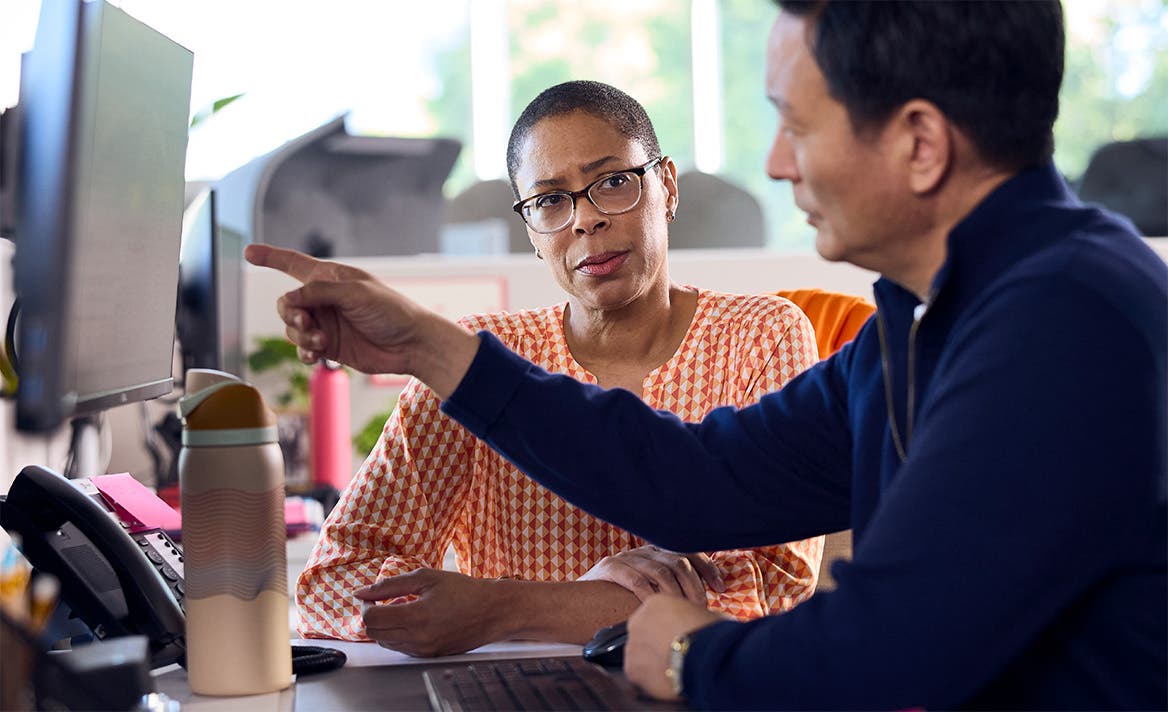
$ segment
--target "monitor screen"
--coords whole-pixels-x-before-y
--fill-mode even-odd
[[[239,234],[220,226],[218,219],[216,190],[208,188],[200,192],[188,206],[183,216],[177,332],[182,360],[183,373],[192,368],[210,368],[240,375],[242,368],[242,317],[243,239]]]
[[[38,432],[52,430],[69,418],[123,403],[166,395],[171,389],[176,296],[193,53],[102,0],[62,2],[43,2],[33,49],[23,57],[18,112],[15,217],[15,289],[22,304],[16,337],[21,376],[17,399],[17,429]]]

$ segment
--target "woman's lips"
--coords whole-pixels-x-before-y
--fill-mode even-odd
[[[576,270],[585,274],[593,276],[605,276],[611,274],[621,267],[628,258],[629,252],[608,252],[587,257],[577,265]]]

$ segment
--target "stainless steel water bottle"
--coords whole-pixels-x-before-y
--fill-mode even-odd
[[[187,393],[178,404],[184,425],[179,467],[185,578],[187,668],[191,691],[205,695],[241,695],[265,693],[284,689],[292,682],[284,511],[284,464],[277,440],[276,418],[255,388],[224,372],[193,368],[186,375]]]

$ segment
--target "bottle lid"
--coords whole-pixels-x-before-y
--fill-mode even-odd
[[[225,446],[258,444],[278,441],[275,415],[266,405],[255,387],[228,373],[206,369],[191,369],[186,376],[187,394],[178,403],[179,414],[183,421],[183,446]]]

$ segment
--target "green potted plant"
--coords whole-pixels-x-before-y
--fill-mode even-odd
[[[396,405],[396,395],[387,410],[376,413],[369,418],[364,425],[353,437],[353,443],[354,449],[358,455],[364,456],[373,450],[379,439],[385,424]]]
[[[281,337],[258,337],[256,349],[248,355],[248,368],[252,375],[270,374],[262,380],[277,384],[278,392],[270,399],[274,408],[278,411],[300,411],[307,412],[309,405],[309,367],[300,362],[294,344]],[[269,378],[273,375],[281,377],[274,381]]]
[[[307,484],[311,482],[308,447],[309,377],[311,368],[299,361],[295,346],[282,337],[258,337],[255,349],[248,356],[248,366],[252,379],[276,412],[280,422],[280,438],[288,472],[289,482]],[[362,428],[353,435],[352,441],[355,452],[361,456],[367,455],[376,445],[384,426],[396,405],[396,395],[386,409],[371,415]]]
[[[285,475],[288,486],[293,489],[309,487],[312,481],[309,447],[309,379],[310,367],[300,362],[294,345],[282,337],[257,337],[255,349],[247,356],[249,372],[252,380],[276,413],[280,445],[285,463]]]

